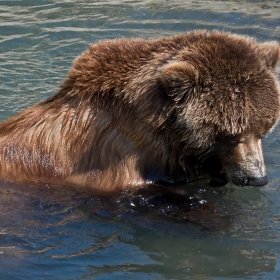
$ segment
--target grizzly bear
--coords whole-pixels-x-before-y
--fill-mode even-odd
[[[277,78],[277,68],[280,58],[280,48],[277,42],[258,43],[252,38],[219,31],[194,31],[168,38],[152,39],[121,39],[110,41],[104,41],[92,46],[77,59],[57,94],[5,121],[0,126],[0,178],[4,180],[14,180],[20,182],[61,184],[89,188],[95,191],[109,192],[154,184],[167,184],[187,182],[207,175],[212,183],[223,184],[230,181],[237,185],[261,186],[267,184],[267,179],[261,143],[261,139],[271,131],[278,121],[280,109],[280,93]]]

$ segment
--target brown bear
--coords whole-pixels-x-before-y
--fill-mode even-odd
[[[260,186],[267,183],[261,140],[275,125],[279,119],[280,93],[277,78],[277,65],[280,59],[280,48],[276,42],[258,43],[254,39],[224,32],[193,31],[188,33],[154,40],[134,39],[120,39],[112,41],[104,41],[92,46],[77,59],[57,94],[5,121],[0,126],[0,178],[4,180],[15,180],[20,182],[47,183],[88,187],[95,191],[107,192],[143,186],[154,183],[170,183],[187,182],[208,173],[211,182],[224,183],[229,180],[238,185]]]

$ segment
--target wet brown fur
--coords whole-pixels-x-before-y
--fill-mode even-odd
[[[18,114],[0,125],[0,178],[5,179],[14,179],[21,182],[34,182],[69,184],[106,192],[158,182],[173,182],[189,180],[195,173],[195,169],[209,155],[216,153],[228,178],[242,176],[250,173],[251,165],[243,166],[241,171],[236,167],[243,156],[243,164],[248,161],[239,148],[250,140],[252,151],[256,142],[273,128],[279,118],[279,92],[276,69],[280,56],[279,45],[275,42],[259,44],[254,39],[222,32],[196,31],[172,37],[153,40],[133,39],[123,39],[112,41],[104,41],[92,46],[76,60],[69,74],[56,95]]]

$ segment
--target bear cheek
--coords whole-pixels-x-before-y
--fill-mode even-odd
[[[225,172],[228,179],[230,181],[237,185],[245,186],[246,185],[257,186],[261,186],[267,184],[266,170],[265,167],[261,142],[261,139],[256,139],[252,138],[229,148],[224,149],[224,152],[222,158],[223,171]]]

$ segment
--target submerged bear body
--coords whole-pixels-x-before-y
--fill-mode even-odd
[[[145,185],[151,183],[168,183],[185,182],[195,178],[199,172],[208,173],[212,182],[231,181],[238,185],[265,185],[267,181],[260,138],[268,134],[278,121],[280,105],[279,92],[276,69],[280,58],[279,45],[275,42],[260,44],[253,39],[228,33],[218,32],[195,31],[172,37],[153,40],[133,39],[123,39],[112,41],[105,41],[91,47],[77,59],[57,94],[7,120],[0,125],[0,179],[23,182],[69,184],[106,192]]]

